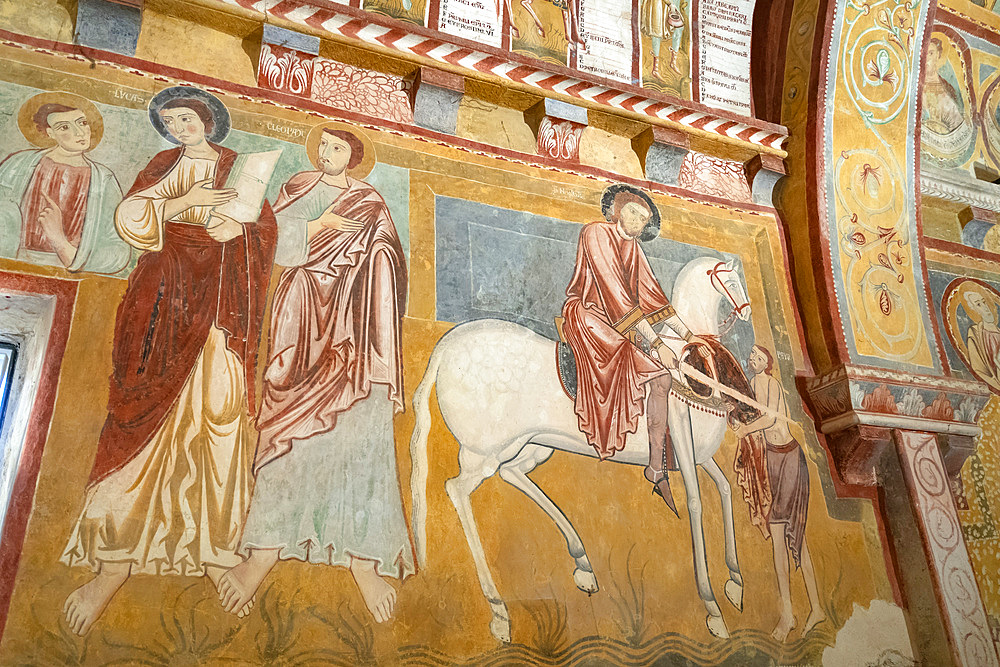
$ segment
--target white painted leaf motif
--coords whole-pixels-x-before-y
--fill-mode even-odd
[[[298,95],[302,95],[307,92],[309,83],[309,70],[311,66],[311,62],[301,60],[289,53],[292,58],[292,62],[290,65],[290,74],[288,84],[288,90],[294,94]]]
[[[274,54],[269,45],[265,44],[261,55],[260,68],[263,75],[268,85],[272,88],[279,89],[283,87],[284,81],[284,74],[280,63],[277,56]]]

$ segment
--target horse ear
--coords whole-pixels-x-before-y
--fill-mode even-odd
[[[735,258],[732,258],[726,263],[725,268],[730,271],[736,270],[735,269]]]

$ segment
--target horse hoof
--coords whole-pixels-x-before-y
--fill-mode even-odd
[[[706,624],[711,634],[715,637],[725,639],[731,638],[723,616],[714,616],[710,614],[706,618]]]
[[[731,579],[726,582],[724,589],[726,597],[737,610],[741,612],[743,611],[743,586],[735,581]]]
[[[510,643],[511,639],[510,622],[509,617],[505,614],[499,614],[494,610],[490,624],[490,632],[497,641],[504,643]]]
[[[598,592],[599,588],[594,572],[576,568],[573,574],[574,581],[578,589],[586,593],[591,594]]]

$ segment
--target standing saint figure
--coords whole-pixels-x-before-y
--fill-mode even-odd
[[[652,59],[651,74],[655,79],[664,80],[659,70],[661,42],[665,39],[670,41],[669,51],[670,55],[668,67],[678,75],[682,74],[677,59],[682,47],[685,22],[684,17],[673,0],[640,0],[640,28],[642,33],[650,37],[652,49]]]
[[[968,288],[964,297],[967,312],[973,323],[968,329],[966,343],[968,354],[968,364],[973,373],[986,383],[995,391],[1000,392],[1000,330],[997,323],[997,316],[993,308],[980,291],[974,288]]]
[[[820,602],[815,574],[805,535],[809,496],[809,475],[804,451],[788,429],[788,411],[783,389],[777,379],[772,376],[773,360],[769,350],[754,344],[746,363],[753,374],[751,381],[755,400],[768,408],[771,414],[765,413],[745,424],[737,423],[734,429],[737,439],[762,436],[766,454],[766,473],[770,495],[770,506],[759,512],[768,528],[767,534],[771,540],[781,608],[779,619],[771,634],[778,642],[783,642],[795,624],[790,593],[788,552],[790,551],[796,567],[801,569],[811,611],[803,626],[803,635],[826,618]],[[774,415],[781,415],[786,418],[782,421]],[[755,515],[755,508],[751,508],[751,515]]]
[[[27,140],[38,147],[13,153],[0,162],[0,257],[10,257],[38,264],[62,266],[70,270],[112,274],[126,268],[131,257],[131,249],[115,231],[114,212],[122,198],[121,187],[110,169],[88,157],[87,153],[99,144],[103,133],[103,119],[92,102],[77,95],[59,92],[36,94],[24,103],[19,114],[20,129]]]
[[[584,52],[588,49],[579,31],[579,0],[547,0],[562,12],[564,24],[564,35],[570,50]],[[546,31],[532,4],[532,0],[520,0],[520,4],[530,15],[535,25],[537,33],[542,38],[546,38]],[[516,39],[519,35],[513,21],[513,15],[510,9],[510,0],[506,0],[508,12],[511,18],[510,22],[512,34]]]
[[[318,170],[296,174],[283,186],[275,206],[281,231],[278,262],[289,267],[282,273],[274,297],[255,465],[256,483],[239,550],[248,559],[222,576],[219,597],[227,611],[236,612],[245,605],[279,559],[349,568],[371,614],[379,623],[391,618],[397,592],[383,577],[402,578],[414,572],[413,550],[404,516],[396,465],[393,415],[403,410],[401,320],[406,304],[407,275],[403,250],[387,206],[376,189],[348,173],[363,175],[374,161],[374,152],[358,131],[336,124],[325,124],[312,129],[306,146]]]
[[[675,467],[667,420],[668,398],[672,380],[668,370],[677,366],[676,358],[652,327],[662,323],[707,355],[708,342],[692,333],[682,322],[657,281],[639,241],[656,239],[660,226],[659,211],[643,191],[622,184],[608,187],[602,200],[605,221],[588,223],[581,231],[574,274],[567,289],[563,312],[562,334],[570,346],[577,364],[578,390],[574,405],[580,428],[602,460],[624,448],[627,435],[636,431],[645,404],[650,450],[649,464],[643,474],[676,514],[666,471]],[[649,355],[638,345],[639,336],[650,344]]]
[[[235,551],[251,493],[254,431],[249,419],[253,404],[256,356],[277,235],[275,219],[266,201],[258,220],[232,220],[212,210],[236,197],[236,191],[223,188],[238,154],[217,144],[229,132],[229,113],[219,99],[197,88],[175,87],[159,92],[149,105],[153,126],[179,147],[158,153],[140,174],[115,214],[119,233],[142,252],[118,310],[114,335],[108,416],[100,437],[84,506],[62,557],[63,563],[91,567],[97,576],[70,594],[64,609],[71,629],[78,634],[85,634],[126,579],[133,573],[207,575],[216,585],[225,569],[241,561]]]

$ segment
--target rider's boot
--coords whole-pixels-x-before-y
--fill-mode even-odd
[[[679,515],[672,495],[668,473],[668,461],[672,460],[672,442],[668,431],[665,435],[664,444],[662,448],[661,469],[661,476],[654,482],[653,493],[661,497],[672,512],[679,518]]]
[[[667,472],[674,461],[672,443],[668,429],[667,412],[671,378],[669,373],[656,378],[649,383],[650,392],[647,402],[647,425],[650,454],[649,464],[644,471],[645,478],[653,484],[653,493],[661,496],[669,508],[677,515],[677,511],[671,492],[669,479]]]

